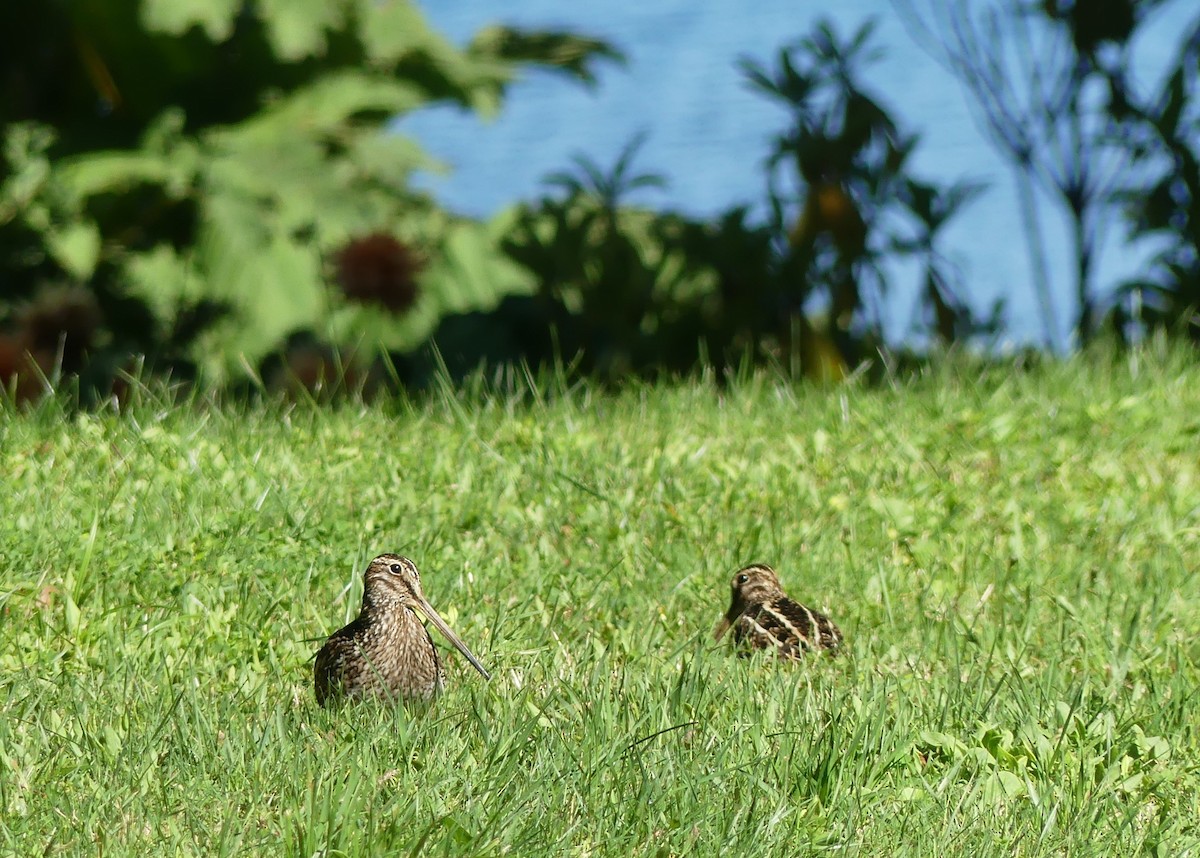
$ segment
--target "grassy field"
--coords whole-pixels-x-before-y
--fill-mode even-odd
[[[1200,854],[1200,598],[1200,370],[1176,354],[977,372],[964,367],[883,389],[813,388],[758,375],[723,391],[702,383],[602,394],[582,387],[547,396],[467,393],[361,407],[166,405],[149,394],[126,414],[67,414],[53,402],[30,413],[0,412],[0,850],[5,854],[565,855],[1027,855]],[[364,564],[385,549],[407,553],[423,568],[425,593],[495,674],[488,684],[448,647],[449,690],[427,711],[364,705],[326,713],[313,702],[310,659],[324,637],[356,613]],[[792,596],[830,612],[847,634],[846,656],[787,669],[767,659],[739,659],[711,640],[734,568],[753,559],[775,564]]]

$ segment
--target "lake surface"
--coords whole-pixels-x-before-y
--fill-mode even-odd
[[[748,89],[735,63],[744,56],[772,65],[779,49],[808,33],[819,18],[831,19],[843,41],[868,17],[878,19],[873,43],[887,53],[865,76],[869,88],[885,103],[904,129],[921,133],[912,164],[917,175],[944,183],[958,179],[982,180],[990,188],[945,231],[943,250],[961,266],[970,304],[983,313],[1000,297],[1006,300],[1007,339],[1014,343],[1043,341],[1044,326],[1034,300],[1011,171],[979,130],[958,82],[916,44],[888,0],[849,0],[828,4],[757,0],[753,3],[613,0],[596,4],[565,4],[558,0],[509,0],[498,15],[494,4],[443,1],[422,3],[429,20],[456,43],[465,43],[479,28],[497,21],[521,27],[566,29],[606,39],[626,54],[627,65],[602,64],[597,87],[587,90],[560,75],[532,71],[515,85],[499,117],[487,122],[451,107],[426,110],[398,120],[397,129],[418,138],[431,154],[453,167],[452,175],[424,180],[447,206],[466,214],[485,217],[516,201],[536,198],[546,173],[570,167],[570,157],[582,153],[606,169],[635,134],[649,134],[635,162],[641,170],[661,173],[670,181],[667,190],[642,193],[638,202],[707,217],[740,203],[760,206],[765,199],[764,161],[772,134],[785,127],[785,111]],[[1057,212],[1047,209],[1042,218],[1058,290],[1055,300],[1059,320],[1073,317],[1075,307],[1065,231]],[[890,291],[885,331],[893,343],[906,337],[917,286],[916,271],[897,269]],[[1181,26],[1196,14],[1190,2],[1176,2],[1158,15],[1146,38],[1150,58],[1171,52]],[[1112,230],[1102,253],[1098,289],[1107,291],[1135,270],[1139,256],[1122,247],[1118,230]],[[1065,320],[1053,336],[1060,345],[1068,340]],[[1155,73],[1151,59],[1143,75]]]

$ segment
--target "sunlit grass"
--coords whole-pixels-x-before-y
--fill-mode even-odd
[[[1194,576],[1200,555],[1200,372],[1179,354],[1052,364],[1027,372],[955,364],[929,378],[876,389],[803,387],[763,374],[725,388],[702,382],[610,393],[561,386],[552,394],[469,392],[363,406],[218,405],[146,391],[129,413],[74,413],[57,403],[0,415],[0,852],[19,854],[568,854],[1134,854],[1186,855],[1200,850],[1200,744],[1196,724],[1200,616]],[[427,712],[364,706],[328,713],[314,705],[309,660],[323,637],[355,613],[364,563],[384,549],[409,553],[423,569],[426,594],[495,674],[489,685],[448,649],[449,691]],[[847,656],[786,670],[766,659],[735,659],[709,636],[727,601],[727,573],[751,559],[776,564],[791,595],[830,612],[847,634]]]

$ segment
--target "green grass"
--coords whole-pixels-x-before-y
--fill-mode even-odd
[[[551,395],[443,394],[424,404],[224,407],[197,400],[172,407],[148,394],[126,414],[70,414],[54,403],[0,418],[0,852],[5,854],[580,855],[1084,855],[1200,853],[1200,740],[1196,715],[1200,670],[1200,455],[1200,370],[1178,354],[1051,364],[1034,371],[950,369],[895,387],[818,389],[758,375],[724,390],[701,382],[604,394],[582,387]],[[449,690],[426,712],[364,705],[329,714],[313,702],[309,659],[323,637],[356,613],[365,561],[385,549],[411,554],[423,570],[426,593],[494,673],[489,684],[448,649]],[[727,604],[729,573],[751,559],[776,564],[791,595],[829,611],[847,634],[847,655],[792,668],[734,657],[709,634]]]

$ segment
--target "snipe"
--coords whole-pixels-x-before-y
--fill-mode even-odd
[[[731,604],[726,614],[714,631],[714,638],[719,641],[732,625],[735,643],[744,651],[751,649],[776,649],[781,658],[799,660],[809,650],[824,650],[836,654],[843,640],[842,632],[827,616],[798,603],[787,596],[774,569],[767,565],[755,563],[738,570],[731,580]]]
[[[330,636],[316,656],[314,667],[314,682],[317,701],[322,707],[340,697],[359,698],[374,696],[394,700],[428,700],[442,690],[445,672],[430,634],[415,612],[419,610],[464,656],[488,680],[490,674],[423,596],[417,566],[408,558],[394,554],[381,554],[366,569],[361,613],[356,619]]]

